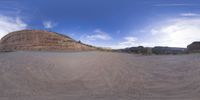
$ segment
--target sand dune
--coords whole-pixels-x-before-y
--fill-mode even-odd
[[[0,100],[200,100],[200,54],[180,55],[145,56],[119,53],[93,52],[71,53],[42,52],[41,52],[13,52],[9,53],[0,53]]]

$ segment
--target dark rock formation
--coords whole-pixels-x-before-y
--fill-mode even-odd
[[[152,48],[142,47],[144,46],[139,46],[137,47],[133,47],[129,48],[121,49],[118,51],[129,53],[143,54],[148,54],[146,55],[151,54],[152,54]]]
[[[198,42],[194,42],[191,44],[187,46],[187,51],[190,52],[200,52],[200,41]]]
[[[23,30],[21,31],[13,32],[7,35],[1,39],[0,46],[1,51],[12,51],[25,50],[48,51],[80,51],[95,50],[96,48],[89,45],[86,45],[80,42],[76,41],[71,38],[67,36],[62,35],[57,33],[45,31],[37,30]]]
[[[153,53],[156,54],[181,54],[185,53],[185,48],[181,48],[169,47],[154,47],[152,50]]]
[[[140,54],[148,55],[149,54],[159,54],[157,55],[162,54],[181,54],[185,53],[186,48],[185,50],[185,48],[181,48],[167,47],[156,47],[152,48],[140,46],[138,47],[134,47],[118,50],[121,52],[131,53]]]

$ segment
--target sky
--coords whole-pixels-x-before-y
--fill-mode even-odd
[[[123,48],[137,46],[144,46],[149,47],[160,46],[181,47],[185,47],[194,41],[200,41],[200,0],[0,0],[0,38],[1,38],[10,32],[26,29],[46,30],[60,33],[71,37],[78,41],[96,46],[112,48]]]

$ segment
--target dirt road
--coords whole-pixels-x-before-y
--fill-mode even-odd
[[[119,53],[95,52],[69,53],[41,52],[13,52],[9,53],[0,53],[0,100],[200,100],[200,54],[179,55],[147,56]]]

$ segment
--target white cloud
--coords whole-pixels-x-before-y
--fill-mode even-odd
[[[99,29],[96,29],[96,31],[95,29],[93,33],[95,34],[91,35],[87,35],[86,38],[86,39],[90,41],[101,40],[108,40],[112,39],[109,35],[109,34]]]
[[[0,15],[0,38],[1,38],[7,34],[14,31],[22,30],[27,28],[27,24],[25,23],[18,17],[15,18],[6,16]]]
[[[131,46],[135,45],[135,43],[137,40],[137,38],[135,37],[125,37],[124,40],[126,41],[124,41],[118,44],[121,44],[119,45]]]
[[[123,41],[120,42],[116,45],[111,45],[106,47],[110,47],[114,49],[118,49],[130,47],[145,46],[149,46],[154,44],[143,41],[141,42],[142,41],[138,39],[140,38],[130,36],[129,37],[125,37],[124,36]]]
[[[122,42],[120,42],[116,45],[111,45],[110,47],[114,49],[126,48],[129,47],[138,46],[141,44],[137,41],[139,41],[138,38],[131,36],[127,37],[124,37]],[[108,45],[107,47],[109,47]]]
[[[159,33],[159,31],[155,29],[151,29],[150,33],[153,35],[155,35]]]
[[[43,24],[44,28],[49,29],[53,28],[55,25],[53,22],[49,21],[44,21]]]
[[[200,18],[195,18],[190,19],[178,19],[170,21],[170,23],[166,25],[161,26],[161,27],[153,29],[157,31],[157,34],[154,35],[150,37],[148,41],[155,45],[160,45],[176,47],[186,47],[186,46],[194,41],[200,41]]]
[[[108,35],[104,34],[96,34],[94,35],[89,35],[86,37],[90,40],[98,40],[96,39],[105,40],[109,40],[110,38]]]
[[[165,22],[164,24],[156,25],[152,27],[145,30],[146,33],[147,31],[147,34],[143,34],[143,36],[137,37],[127,37],[122,41],[116,45],[113,45],[110,47],[115,48],[123,48],[135,46],[145,46],[149,47],[160,46],[181,47],[186,47],[191,43],[195,41],[200,41],[200,18],[179,18],[175,19],[172,19]]]
[[[194,13],[181,13],[180,15],[184,17],[200,17],[200,14]]]

